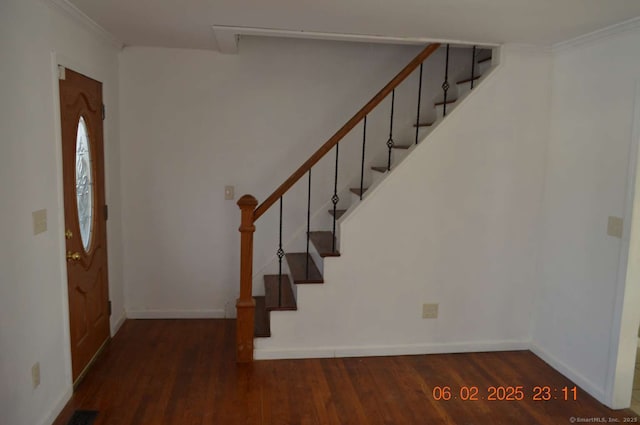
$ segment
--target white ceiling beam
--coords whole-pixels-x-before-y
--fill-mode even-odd
[[[239,50],[238,43],[239,45],[239,34],[231,29],[218,28],[214,27],[213,29],[214,37],[217,43],[218,49],[221,53],[230,54],[237,54]]]
[[[500,45],[496,43],[446,39],[438,39],[419,37],[383,36],[379,35],[320,32],[299,30],[289,30],[283,29],[217,25],[213,25],[212,27],[221,52],[226,53],[238,53],[238,40],[240,36],[254,36],[311,39],[341,41],[390,44],[424,45],[430,43],[435,43],[450,44],[454,46],[465,46],[474,45],[486,47],[495,47]]]

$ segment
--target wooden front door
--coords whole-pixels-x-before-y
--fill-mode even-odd
[[[65,228],[72,369],[73,380],[75,384],[110,336],[109,317],[105,202],[104,181],[102,83],[70,70],[61,68],[59,84],[60,90]]]

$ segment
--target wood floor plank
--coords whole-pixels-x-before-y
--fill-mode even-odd
[[[577,400],[532,401],[532,393],[534,386],[548,386],[558,389],[575,385],[529,351],[360,358],[259,361],[248,365],[236,365],[235,360],[235,320],[128,320],[106,348],[78,388],[68,406],[53,425],[65,425],[74,409],[99,410],[95,425],[161,424],[166,425],[267,424],[335,425],[352,424],[365,425],[402,424],[529,424],[552,425],[568,423],[570,417],[634,419],[639,417],[629,410],[611,411],[579,388]],[[504,387],[522,385],[527,396],[521,401],[490,401],[486,399],[489,386]],[[478,387],[478,401],[460,400],[460,388]],[[451,400],[434,400],[435,387],[450,387]]]

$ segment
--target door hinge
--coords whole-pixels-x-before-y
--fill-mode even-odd
[[[60,65],[58,65],[58,79],[61,80],[65,80],[66,78],[66,69],[64,66]]]
[[[106,222],[108,219],[108,205],[105,204],[104,207],[104,218]]]
[[[105,120],[106,116],[106,109],[104,103],[102,105],[102,117],[103,121]]]
[[[110,299],[108,302],[108,311],[110,317],[112,314],[112,303]]]

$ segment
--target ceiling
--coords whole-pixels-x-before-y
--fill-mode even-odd
[[[126,45],[134,45],[210,49],[218,48],[211,26],[215,25],[311,31],[330,33],[363,34],[395,37],[422,38],[481,43],[521,43],[541,45],[551,45],[633,18],[640,16],[640,1],[634,0],[308,0],[68,0]]]

